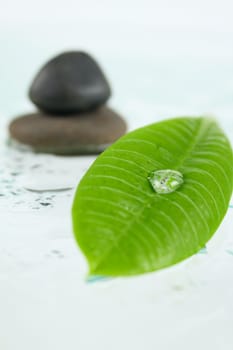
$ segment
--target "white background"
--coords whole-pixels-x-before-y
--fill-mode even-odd
[[[0,350],[78,350],[130,350],[171,350],[195,349],[232,350],[233,346],[233,284],[232,279],[233,257],[228,251],[233,251],[232,226],[232,209],[228,213],[223,224],[207,249],[207,254],[200,254],[179,265],[161,272],[140,277],[102,282],[91,285],[84,283],[86,264],[72,237],[70,213],[73,191],[56,195],[52,207],[35,210],[36,195],[25,191],[15,200],[1,180],[1,191],[7,194],[0,201]],[[0,179],[17,169],[16,157],[21,157],[21,175],[12,185],[14,189],[19,187],[23,176],[33,177],[38,182],[53,168],[56,178],[70,177],[75,185],[94,158],[85,157],[72,159],[18,154],[5,146],[6,134],[5,124],[14,116],[30,111],[34,108],[27,98],[27,89],[37,69],[50,57],[62,51],[72,49],[83,49],[93,54],[103,66],[113,86],[114,94],[110,103],[124,115],[131,129],[144,124],[177,115],[215,114],[233,142],[233,1],[171,1],[128,0],[70,1],[7,1],[0,0],[0,114],[1,122]],[[40,172],[31,171],[35,164],[41,164]]]
[[[149,0],[139,1],[119,0],[53,1],[1,1],[0,22],[1,63],[0,68],[1,113],[10,117],[15,114],[24,113],[32,108],[26,97],[28,87],[35,73],[45,61],[63,50],[82,49],[89,51],[100,61],[113,85],[114,95],[111,102],[139,124],[141,120],[145,120],[147,113],[165,116],[173,114],[213,112],[222,115],[222,110],[226,110],[231,102],[233,85],[231,64],[233,59],[233,23],[232,19],[233,5],[231,0],[216,1],[204,0],[189,1],[181,0],[157,1]],[[141,111],[141,101],[146,110],[143,116],[138,115]],[[196,97],[194,102],[194,92]]]

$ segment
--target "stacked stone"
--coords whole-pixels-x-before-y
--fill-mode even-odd
[[[32,102],[40,109],[35,113],[24,115],[12,121],[9,128],[12,143],[22,147],[28,146],[36,152],[60,154],[94,154],[102,151],[126,132],[126,123],[117,113],[105,105],[111,95],[111,88],[103,72],[97,63],[91,56],[84,52],[76,51],[62,53],[45,64],[38,73],[32,83],[29,92],[29,96]]]

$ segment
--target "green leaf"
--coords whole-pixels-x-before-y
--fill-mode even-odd
[[[221,222],[227,210],[233,187],[233,156],[231,147],[225,135],[214,120],[207,118],[190,118],[186,117],[164,121],[141,128],[124,136],[97,158],[79,184],[73,206],[73,225],[76,239],[88,261],[91,275],[120,276],[133,275],[156,270],[172,265],[192,255],[200,250],[212,236]],[[153,181],[160,181],[163,186],[166,180],[171,189],[170,193],[163,192],[158,194],[153,187]],[[159,170],[172,170],[167,179],[163,179],[164,173]],[[178,180],[178,185],[172,181]]]

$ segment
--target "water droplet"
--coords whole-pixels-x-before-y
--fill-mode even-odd
[[[153,172],[149,175],[148,179],[154,190],[156,192],[160,194],[164,194],[171,193],[178,189],[183,183],[183,175],[178,171],[167,169],[163,170],[158,170]]]

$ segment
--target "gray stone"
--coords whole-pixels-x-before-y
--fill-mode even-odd
[[[102,105],[108,100],[111,94],[111,90],[104,74],[98,64],[91,56],[84,52],[76,51],[71,52],[66,52],[59,55],[52,59],[43,66],[34,79],[29,90],[29,96],[32,102],[40,109],[56,115],[57,114],[63,114],[76,113],[82,111],[87,111]]]

